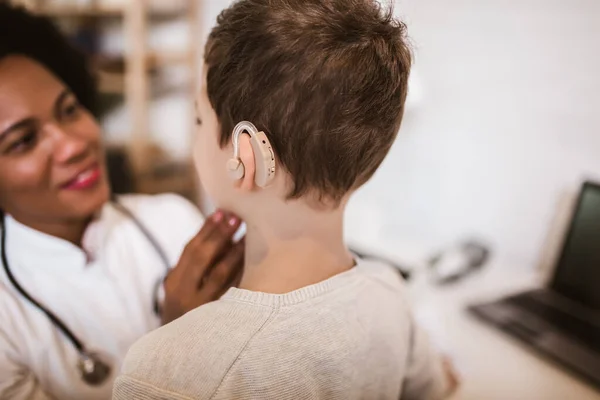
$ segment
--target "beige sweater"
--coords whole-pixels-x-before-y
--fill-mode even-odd
[[[395,271],[384,265],[361,261],[356,268],[319,283],[284,295],[274,295],[231,288],[220,300],[198,308],[179,319],[145,336],[130,349],[114,388],[113,399],[276,399],[280,400],[323,399],[349,400],[354,399],[438,399],[443,397],[446,385],[439,358],[412,319],[401,279]]]

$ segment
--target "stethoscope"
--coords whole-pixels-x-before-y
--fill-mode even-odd
[[[4,215],[0,212],[0,235],[1,258],[7,277],[18,292],[31,303],[48,317],[55,327],[59,329],[64,335],[69,340],[79,353],[79,359],[77,365],[78,370],[83,381],[90,385],[95,386],[101,385],[111,375],[111,366],[100,359],[99,355],[88,351],[82,342],[66,325],[62,320],[32,297],[19,283],[15,278],[11,271],[6,254],[5,243],[6,235],[4,219]],[[167,272],[170,268],[170,264],[164,251],[149,231],[135,216],[132,212],[115,200],[110,201],[116,209],[132,220],[137,227],[151,244],[161,259],[165,266]],[[155,307],[155,312],[157,309],[157,300],[155,297],[154,301]]]

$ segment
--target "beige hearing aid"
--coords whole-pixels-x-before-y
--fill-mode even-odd
[[[254,180],[257,186],[263,188],[269,185],[275,176],[275,157],[271,145],[264,132],[260,131],[251,123],[247,121],[242,121],[235,126],[232,135],[232,139],[234,151],[233,157],[227,163],[227,168],[232,179],[237,180],[241,179],[245,173],[245,169],[239,155],[240,149],[239,141],[240,135],[245,132],[249,134],[251,146],[253,150],[254,154],[256,168]]]

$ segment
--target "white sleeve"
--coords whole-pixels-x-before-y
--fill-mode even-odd
[[[17,351],[9,336],[0,328],[0,399],[23,400],[52,400],[53,397],[45,393],[35,376],[28,370],[17,362]]]
[[[410,347],[402,393],[401,400],[439,400],[445,398],[448,392],[448,388],[449,383],[443,368],[442,357],[437,351],[431,343],[426,333],[412,319],[411,326]]]

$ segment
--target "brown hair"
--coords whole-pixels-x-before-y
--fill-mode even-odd
[[[242,0],[236,2],[220,14],[207,42],[205,54],[208,96],[221,124],[221,146],[230,140],[233,127],[240,121],[249,120],[266,133],[278,157],[279,164],[289,172],[294,182],[288,198],[296,198],[313,193],[318,199],[338,202],[347,193],[368,181],[384,159],[396,137],[402,119],[407,92],[407,84],[411,63],[411,52],[407,42],[405,25],[393,18],[391,8],[385,12],[375,0]]]

